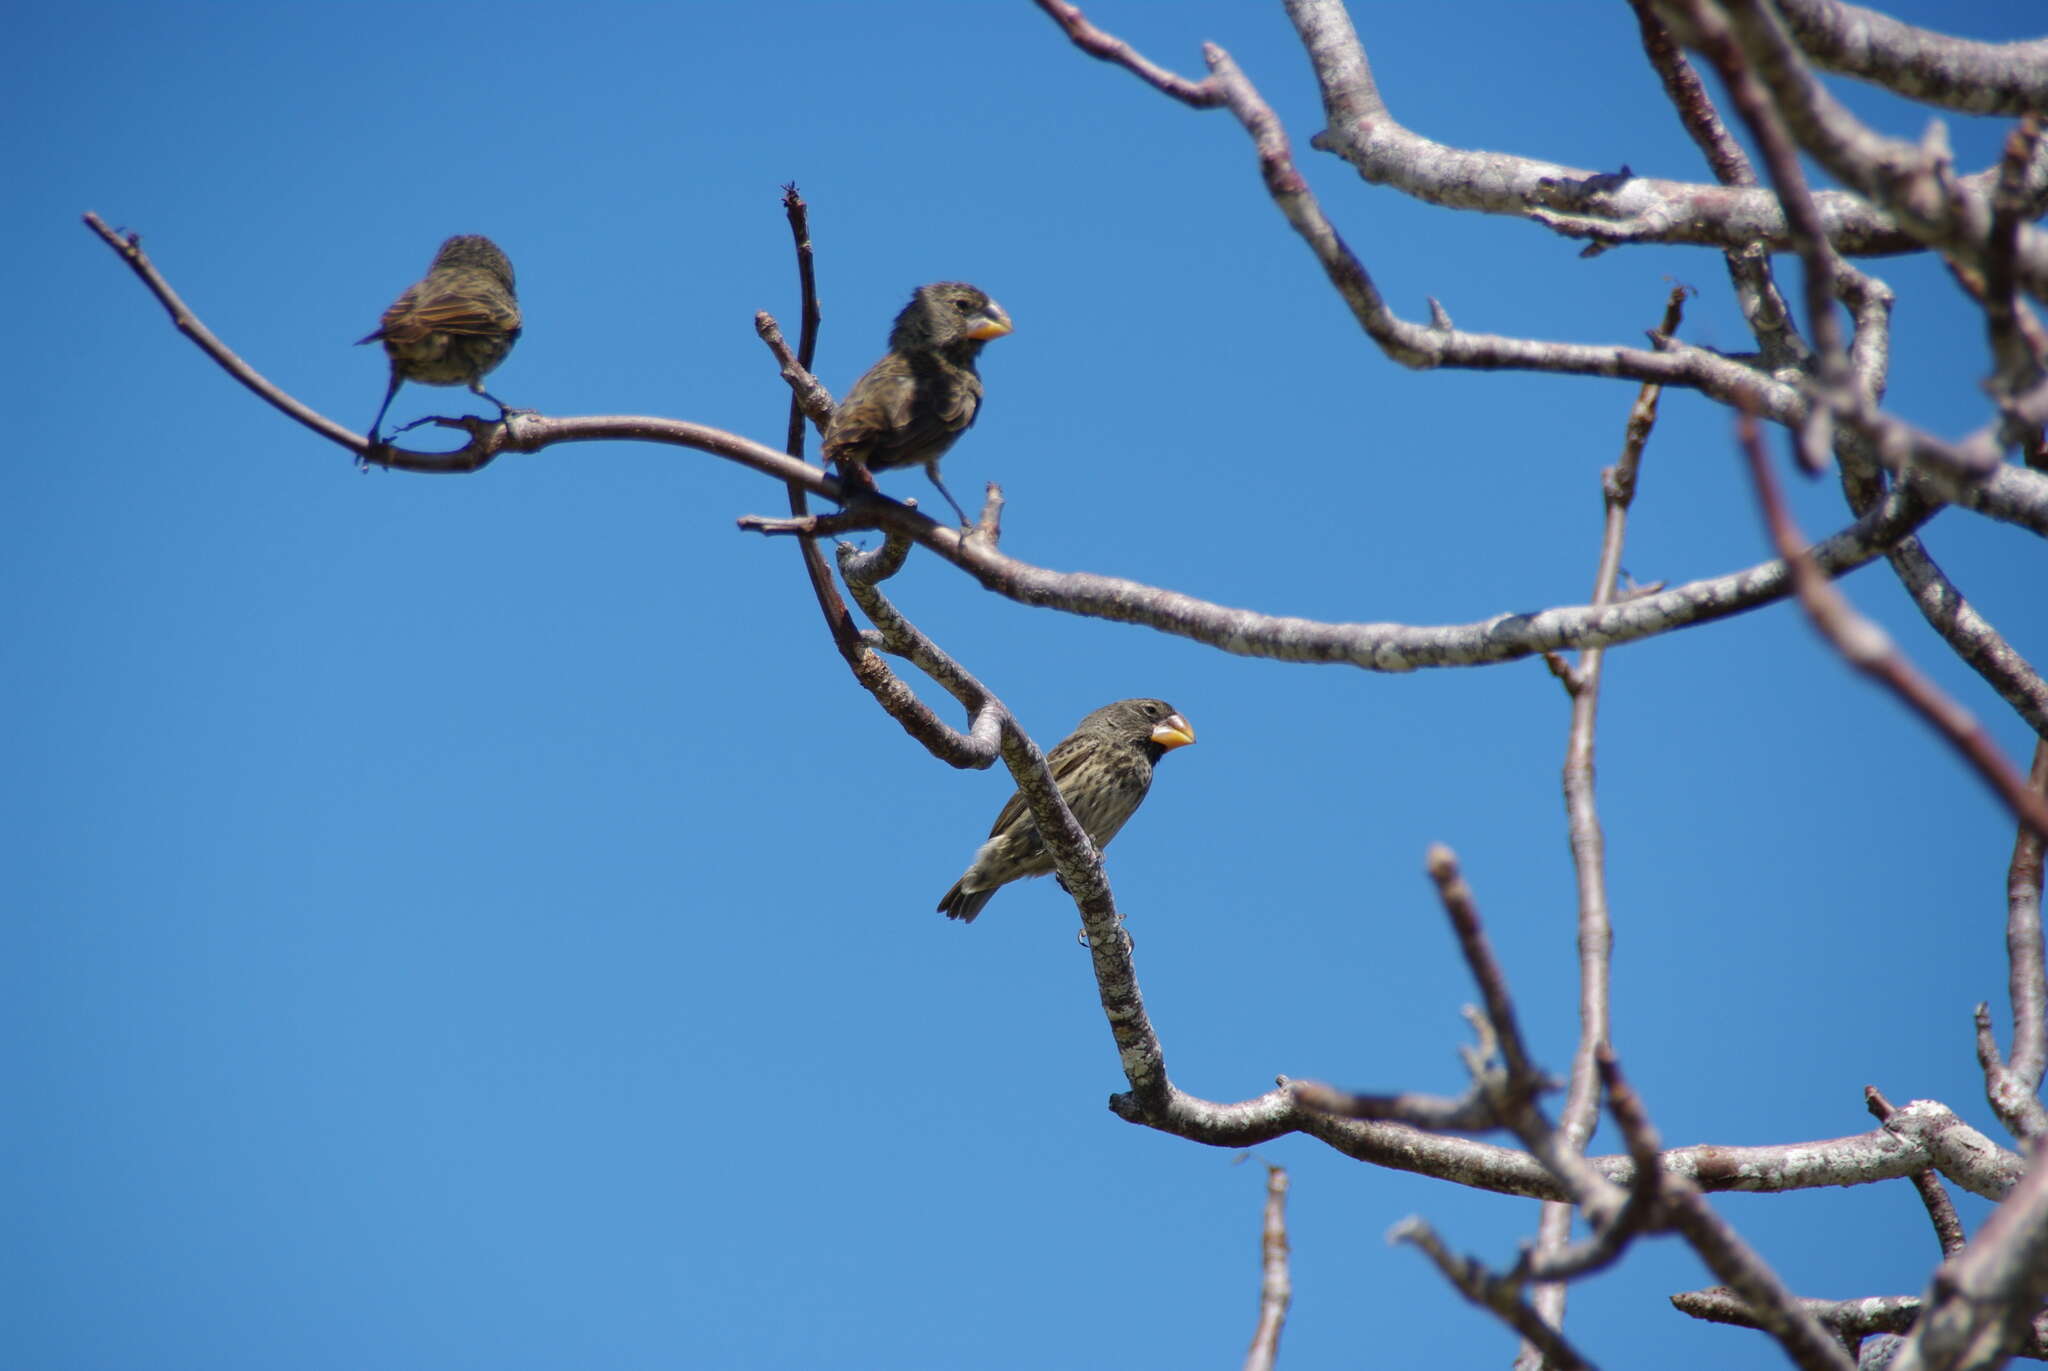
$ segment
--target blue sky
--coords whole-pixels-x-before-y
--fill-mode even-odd
[[[488,232],[517,264],[528,330],[491,389],[546,414],[664,413],[780,442],[787,394],[750,321],[797,303],[777,186],[794,179],[812,203],[826,318],[818,372],[839,392],[873,359],[911,287],[953,277],[985,286],[1018,325],[984,355],[984,418],[946,463],[956,493],[1003,482],[1008,551],[1281,613],[1438,624],[1585,599],[1597,554],[1600,467],[1613,460],[1632,390],[1589,380],[1406,372],[1364,341],[1263,194],[1242,133],[1076,53],[1026,0],[777,5],[19,7],[0,100],[15,136],[5,369],[20,390],[5,532],[5,971],[7,1364],[36,1368],[1071,1367],[1221,1364],[1239,1356],[1255,1317],[1261,1169],[1117,1122],[1102,1103],[1122,1083],[1066,901],[1049,881],[1006,889],[971,929],[934,914],[1009,787],[928,759],[851,682],[819,625],[792,548],[735,532],[736,515],[782,510],[780,489],[701,454],[631,445],[564,447],[457,479],[369,473],[244,394],[189,345],[77,217],[88,208],[134,231],[194,309],[256,368],[343,424],[367,424],[385,383],[382,356],[350,347],[451,232]],[[1398,677],[1240,660],[1166,636],[1012,606],[918,555],[893,594],[1050,743],[1108,699],[1162,695],[1199,729],[1109,855],[1148,1000],[1179,1084],[1217,1100],[1255,1096],[1280,1072],[1363,1088],[1456,1091],[1468,983],[1421,869],[1430,841],[1460,851],[1543,1061],[1562,1071],[1575,1033],[1572,880],[1558,791],[1568,704],[1539,662]],[[1969,1038],[1975,1002],[2003,1011],[2002,888],[2013,826],[1955,759],[1777,607],[1613,655],[1598,757],[1616,923],[1616,1044],[1669,1142],[1781,1142],[1865,1131],[1862,1086],[1943,1101],[1990,1130]],[[1463,327],[1586,341],[1640,339],[1674,278],[1700,286],[1684,336],[1741,346],[1716,258],[1647,248],[1590,259],[1535,226],[1423,208],[1308,150],[1320,107],[1277,3],[1098,0],[1090,16],[1189,73],[1205,39],[1227,46],[1287,121],[1305,171],[1396,307],[1418,317],[1435,295]],[[1663,176],[1702,177],[1615,3],[1357,8],[1395,115],[1442,141]],[[1296,1302],[1283,1363],[1503,1364],[1509,1340],[1383,1233],[1411,1213],[1497,1263],[1535,1226],[1535,1207],[1363,1167],[1295,1138],[1261,1150],[1292,1169]],[[1723,412],[1674,394],[1649,452],[1626,564],[1637,580],[1684,580],[1760,561],[1766,547]],[[1718,1201],[1801,1294],[1917,1292],[1936,1248],[1908,1187]],[[1607,1364],[1777,1365],[1755,1334],[1690,1324],[1663,1297],[1712,1281],[1682,1249],[1661,1242],[1574,1293],[1571,1329]],[[1875,263],[1898,291],[1894,407],[1946,434],[1980,424],[1981,331],[1930,262]],[[2036,540],[1950,512],[1928,529],[1929,549],[2034,661],[2048,654]],[[1880,566],[1844,583],[2023,762],[2027,731],[1943,651]],[[1914,4],[1901,13],[1986,37],[2029,33],[2024,6]],[[1825,481],[1795,492],[1809,533],[1846,521]],[[1984,164],[1997,128],[1949,116],[1963,166]],[[407,388],[393,419],[449,410],[461,393]],[[1890,131],[1917,136],[1922,114],[1858,96]]]

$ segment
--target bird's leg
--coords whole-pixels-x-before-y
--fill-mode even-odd
[[[391,375],[390,382],[377,415],[369,431],[369,445],[375,447],[383,445],[385,441],[379,438],[379,430],[390,405],[403,379],[394,365]]]
[[[931,481],[958,516],[963,527],[973,528],[973,522],[954,498],[941,479],[939,473],[939,465],[937,461],[926,463],[926,470]]]
[[[499,421],[502,423],[508,421],[510,417],[516,414],[530,414],[538,412],[530,409],[514,409],[501,400],[484,389],[479,380],[470,382],[470,388],[474,393],[498,406],[501,412]]]

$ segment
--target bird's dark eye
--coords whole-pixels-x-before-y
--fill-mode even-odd
[[[964,298],[956,298],[953,302],[956,309],[963,314],[973,313],[974,308],[973,302]]]
[[[1152,704],[1148,704],[1144,707],[1144,711],[1147,716],[1155,718],[1159,715],[1159,707]]]

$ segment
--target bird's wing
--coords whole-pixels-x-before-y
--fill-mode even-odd
[[[519,332],[520,318],[516,307],[509,309],[478,299],[463,290],[444,290],[422,298],[417,285],[409,289],[385,312],[377,336],[397,339],[402,342],[415,342],[432,333],[494,336]]]
[[[1069,737],[1054,748],[1047,758],[1048,766],[1055,784],[1064,794],[1066,785],[1084,756],[1078,737]],[[990,831],[990,837],[995,837],[1031,822],[1027,806],[1021,792],[1015,792],[1009,799],[999,813]]]
[[[854,384],[831,427],[828,455],[844,454],[881,467],[923,459],[927,449],[943,447],[973,420],[981,389],[972,373],[919,371],[900,354],[890,353]]]
[[[404,320],[418,295],[420,286],[417,282],[400,294],[381,316],[378,328],[357,341],[358,346],[382,339],[391,333],[394,325]]]
[[[896,354],[888,354],[858,380],[842,402],[830,427],[828,448],[834,454],[844,451],[863,460],[877,441],[894,435],[908,423],[915,394],[914,379]]]

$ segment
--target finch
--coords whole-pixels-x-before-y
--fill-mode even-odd
[[[1010,319],[998,304],[977,288],[957,281],[921,286],[893,323],[888,352],[852,386],[826,429],[822,450],[846,478],[872,490],[872,471],[923,464],[931,480],[966,525],[971,522],[940,479],[938,463],[962,432],[975,421],[983,390],[975,363],[984,343],[1013,331]]]
[[[1138,698],[1119,701],[1093,711],[1046,758],[1054,783],[1080,825],[1098,847],[1105,846],[1121,829],[1148,793],[1156,761],[1172,749],[1197,741],[1189,722],[1163,700]],[[1020,793],[1010,798],[966,871],[936,906],[950,918],[971,922],[1000,886],[1019,879],[1052,873],[1054,864]]]
[[[522,332],[513,269],[502,250],[482,235],[458,235],[443,242],[423,279],[406,289],[384,313],[377,329],[358,341],[358,345],[380,340],[390,360],[390,384],[370,432],[371,445],[378,445],[381,424],[400,385],[407,380],[438,386],[464,385],[508,414],[508,406],[484,390],[480,381],[503,361]]]

